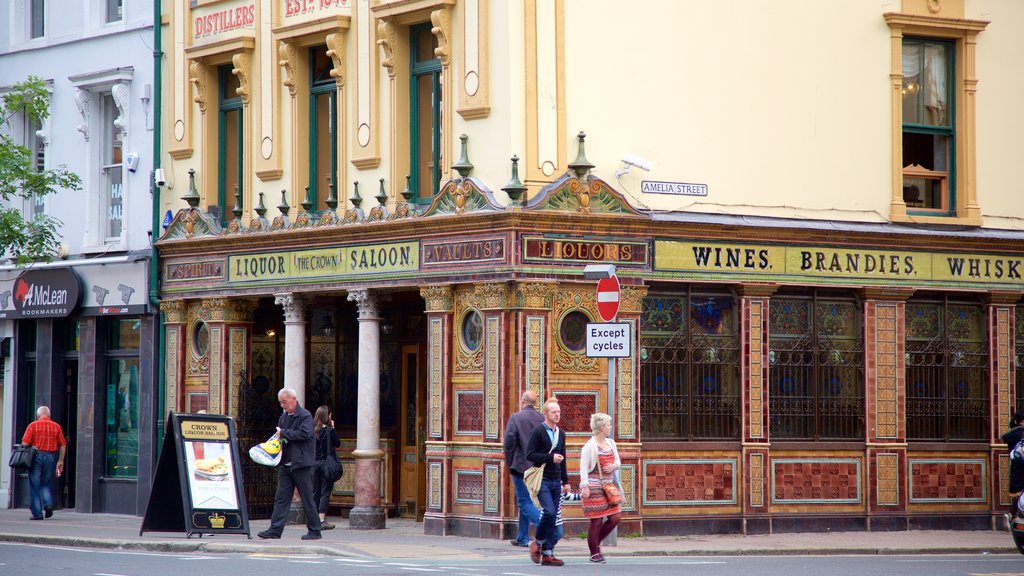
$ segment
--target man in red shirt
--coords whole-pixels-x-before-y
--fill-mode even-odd
[[[30,501],[31,519],[39,520],[53,516],[53,499],[50,486],[55,464],[58,477],[63,472],[66,447],[66,441],[61,426],[50,419],[50,409],[46,406],[41,406],[36,410],[37,420],[28,425],[22,440],[22,444],[34,446],[38,451],[34,459],[29,477],[30,485]]]

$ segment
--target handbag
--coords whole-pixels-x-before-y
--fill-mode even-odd
[[[526,487],[535,506],[539,509],[541,506],[538,496],[543,478],[543,472],[546,467],[546,463],[539,466],[535,466],[527,470],[523,476]],[[552,451],[557,443],[557,435],[556,439],[549,450],[549,455]]]
[[[327,446],[327,455],[324,460],[319,463],[320,472],[323,478],[332,484],[338,480],[343,476],[343,468],[339,460],[335,451],[332,446]],[[325,430],[322,434],[322,439],[326,439],[327,434]]]
[[[34,446],[22,444],[12,446],[12,451],[9,462],[9,466],[16,469],[31,470],[38,449]]]
[[[598,460],[597,465],[600,483],[607,500],[610,505],[620,505],[623,501],[623,495],[621,489],[614,481],[607,483],[603,480],[603,476],[600,463]]]

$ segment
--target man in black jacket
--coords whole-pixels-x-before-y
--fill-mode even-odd
[[[302,502],[306,518],[308,532],[301,537],[302,540],[321,540],[321,524],[316,505],[313,499],[312,474],[316,462],[312,415],[307,410],[298,404],[297,395],[294,389],[284,388],[278,392],[279,403],[284,411],[279,420],[277,429],[282,443],[282,457],[279,466],[278,482],[271,522],[269,529],[259,532],[258,537],[266,539],[279,539],[284,529],[293,493],[297,487]]]
[[[540,513],[532,501],[523,479],[523,473],[533,465],[527,458],[527,443],[533,431],[544,421],[544,417],[536,409],[538,394],[532,390],[526,390],[521,397],[521,409],[509,418],[504,437],[504,454],[512,479],[519,512],[519,526],[517,536],[512,542],[513,546],[529,546],[529,525],[538,525]]]
[[[565,464],[565,433],[557,426],[560,419],[560,407],[555,399],[549,399],[543,407],[544,422],[532,432],[527,445],[527,459],[536,466],[545,465],[542,482],[538,497],[542,510],[541,518],[536,530],[535,539],[530,545],[531,558],[535,563],[550,566],[561,566],[565,563],[553,555],[553,549],[556,539],[556,520],[561,494],[568,492],[570,488],[568,475]]]

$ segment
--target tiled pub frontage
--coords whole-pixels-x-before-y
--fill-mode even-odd
[[[607,183],[591,175],[568,173],[522,204],[470,177],[448,181],[429,207],[336,208],[221,225],[194,204],[179,212],[159,243],[168,406],[181,411],[205,410],[233,415],[246,442],[264,438],[277,415],[275,392],[284,385],[300,388],[307,408],[330,405],[341,436],[346,474],[335,487],[332,506],[360,527],[384,527],[388,515],[421,517],[426,533],[511,537],[517,514],[502,451],[504,425],[524,388],[560,399],[573,479],[593,411],[609,413],[623,461],[624,533],[656,534],[860,529],[993,528],[1008,504],[1006,449],[999,441],[1021,390],[1015,367],[1024,352],[1020,299],[1024,236],[1011,233],[930,231],[909,227],[637,211]],[[620,316],[633,333],[633,356],[613,363],[585,355],[586,323],[598,321],[594,282],[583,279],[584,265],[614,263],[622,285]],[[258,518],[271,495],[260,491],[262,469],[245,468],[250,511]],[[568,530],[584,530],[578,506],[567,505]]]

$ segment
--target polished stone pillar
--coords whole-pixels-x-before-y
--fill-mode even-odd
[[[282,307],[285,315],[285,346],[284,387],[295,389],[299,406],[305,406],[306,374],[306,313],[307,303],[302,297],[291,293],[275,294],[275,303]]]
[[[351,528],[364,530],[381,529],[385,527],[385,516],[380,497],[381,485],[381,465],[383,454],[379,446],[380,426],[380,352],[378,296],[368,290],[356,290],[348,294],[348,300],[356,302],[359,314],[358,389],[358,409],[356,449],[352,454],[356,461],[355,492],[355,505],[349,516]]]

